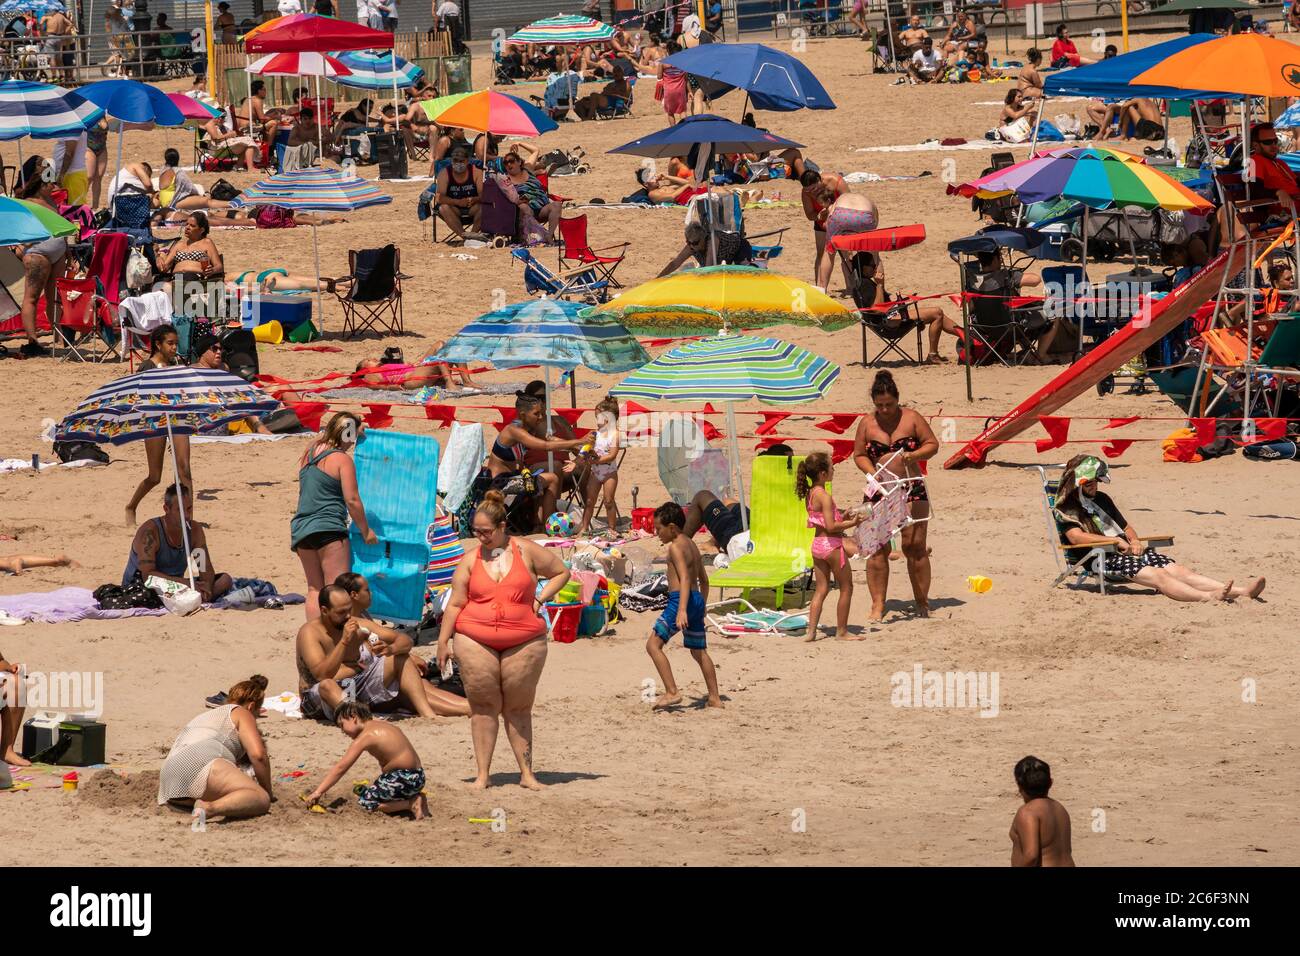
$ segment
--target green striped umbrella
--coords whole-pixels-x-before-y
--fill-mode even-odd
[[[520,43],[570,45],[608,42],[615,35],[613,26],[585,16],[562,14],[537,21],[521,29],[506,40],[511,43]]]
[[[839,375],[840,368],[826,359],[797,346],[775,339],[725,333],[675,348],[626,378],[610,392],[614,397],[665,401],[726,402],[730,455],[742,504],[744,500],[734,409],[735,402],[755,399],[766,404],[783,405],[814,401],[824,396]],[[742,506],[742,520],[747,531],[747,516]]]

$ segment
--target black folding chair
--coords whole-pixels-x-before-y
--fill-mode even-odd
[[[400,270],[400,250],[391,243],[380,249],[349,250],[349,275],[338,281],[335,293],[344,312],[343,338],[349,338],[371,330],[379,334],[404,334],[404,322],[401,281],[405,277]],[[345,291],[340,291],[337,286],[346,286]]]

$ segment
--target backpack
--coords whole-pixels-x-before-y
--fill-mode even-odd
[[[125,281],[128,288],[134,291],[142,290],[149,285],[154,275],[154,269],[139,247],[132,247],[129,253],[125,269]]]
[[[209,189],[209,194],[213,200],[227,202],[239,196],[242,191],[223,178],[221,178]]]
[[[75,461],[93,461],[108,465],[110,459],[106,452],[94,443],[85,441],[56,441],[53,446],[54,454],[64,463]]]

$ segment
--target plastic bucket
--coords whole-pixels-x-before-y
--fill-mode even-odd
[[[605,627],[607,620],[607,611],[598,596],[597,602],[583,608],[578,629],[578,636],[587,637],[597,636]]]
[[[546,604],[548,618],[552,623],[551,631],[553,640],[562,643],[572,643],[576,640],[582,616],[584,605],[577,603],[568,604]]]
[[[631,528],[634,530],[641,530],[650,534],[654,533],[654,508],[634,508],[631,513]]]

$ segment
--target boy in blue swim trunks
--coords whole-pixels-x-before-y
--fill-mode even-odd
[[[647,641],[647,650],[664,685],[664,694],[657,698],[652,709],[662,709],[681,703],[682,696],[663,648],[679,629],[683,632],[684,644],[701,668],[708,692],[707,706],[722,708],[714,665],[708,654],[705,633],[705,613],[709,583],[700,553],[690,536],[684,533],[686,517],[680,505],[669,501],[656,509],[654,516],[656,533],[661,541],[668,545],[668,604]]]
[[[389,815],[410,810],[416,820],[428,817],[428,803],[423,791],[426,779],[420,758],[403,731],[390,723],[373,719],[370,710],[364,703],[344,701],[335,710],[335,724],[353,741],[347,752],[312,793],[304,799],[310,805],[316,805],[329,789],[338,782],[364,753],[368,753],[379,762],[381,773],[372,783],[357,791],[361,808],[370,811],[381,810]]]

